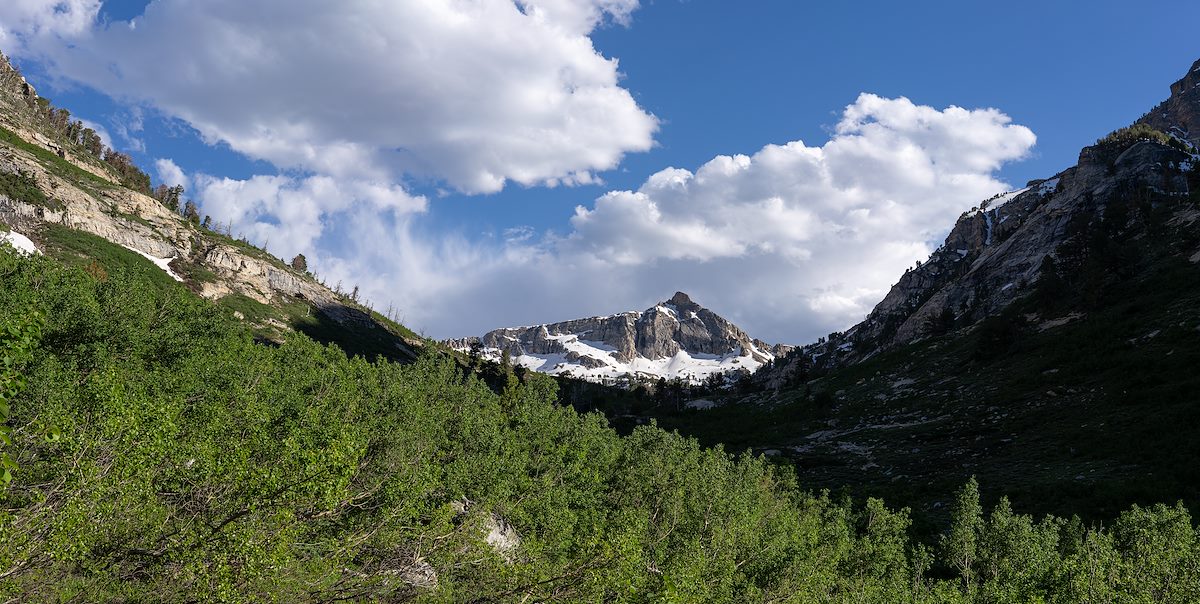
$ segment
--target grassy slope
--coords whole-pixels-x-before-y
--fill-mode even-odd
[[[306,302],[295,300],[267,306],[238,293],[220,300],[221,305],[240,312],[251,321],[257,336],[265,340],[280,342],[288,329],[299,331],[321,342],[337,344],[349,353],[374,358],[382,356],[393,360],[413,360],[407,348],[397,348],[397,342],[426,340],[407,328],[368,309],[361,310],[374,321],[374,327],[341,325],[325,317]],[[119,266],[147,274],[153,282],[162,286],[172,282],[168,276],[143,257],[98,237],[56,225],[47,225],[39,235],[52,249],[53,256],[85,267],[95,261],[100,268]],[[12,131],[0,127],[0,143],[28,152],[49,171],[94,194],[118,186],[78,167],[48,150],[23,140]],[[20,199],[56,210],[63,210],[61,202],[45,196],[28,194],[26,183],[19,175],[11,175],[0,184],[0,194],[18,194]],[[284,270],[290,270],[281,260],[247,242],[206,229],[201,235],[219,243],[230,245],[251,256],[271,263]],[[176,269],[194,286],[217,277],[212,271],[203,266],[181,260]],[[114,215],[148,225],[142,218],[113,211]]]
[[[45,224],[39,234],[47,254],[62,261],[68,265],[84,267],[94,274],[103,274],[114,269],[134,273],[159,289],[164,289],[177,283],[161,269],[144,257],[98,236],[54,224]]]
[[[279,342],[286,334],[278,328],[283,325],[300,332],[319,342],[336,345],[353,355],[374,359],[379,357],[400,361],[412,360],[412,355],[396,346],[399,340],[422,341],[420,337],[402,325],[389,320],[374,312],[369,313],[375,325],[370,327],[364,324],[342,325],[333,321],[302,300],[295,300],[267,305],[241,294],[229,294],[218,300],[220,305],[242,314],[251,324],[256,337],[265,340]]]
[[[421,341],[420,337],[401,325],[390,321],[375,313],[371,315],[380,327],[344,326],[333,322],[316,311],[306,302],[297,300],[267,306],[241,294],[230,294],[218,301],[219,306],[241,313],[250,324],[253,332],[261,340],[279,342],[285,338],[288,328],[301,332],[320,342],[336,344],[350,354],[372,358],[382,357],[394,360],[412,360],[411,355],[395,346],[398,339]],[[100,237],[58,225],[46,224],[38,234],[48,254],[70,265],[83,267],[94,273],[98,270],[105,273],[115,270],[134,272],[161,290],[174,285],[175,281],[146,258]]]
[[[32,154],[45,167],[53,173],[59,176],[73,181],[85,190],[95,191],[99,189],[112,189],[119,186],[75,165],[52,152],[40,146],[26,141],[10,130],[0,127],[0,142],[7,144]]]

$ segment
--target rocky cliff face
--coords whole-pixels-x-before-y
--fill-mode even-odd
[[[646,310],[528,327],[496,329],[483,336],[449,341],[450,346],[466,351],[476,344],[493,358],[506,351],[516,362],[537,370],[556,374],[569,373],[581,377],[605,381],[629,374],[648,377],[683,378],[698,382],[711,374],[745,369],[750,372],[789,350],[788,346],[772,345],[750,337],[734,324],[696,303],[685,293],[677,292],[673,297]]]
[[[805,346],[760,379],[778,386],[802,364],[822,369],[851,364],[927,335],[931,325],[944,317],[952,319],[955,326],[968,326],[1002,309],[1019,296],[1028,294],[1047,258],[1054,258],[1059,247],[1071,237],[1071,222],[1102,217],[1111,202],[1141,196],[1163,205],[1190,198],[1189,181],[1195,183],[1200,139],[1200,60],[1185,77],[1171,87],[1171,97],[1139,121],[1173,137],[1109,138],[1082,150],[1077,164],[1048,179],[1032,181],[1025,188],[991,198],[960,217],[942,245],[923,264],[905,273],[863,322],[818,343]]]
[[[0,124],[31,144],[41,147],[67,161],[76,167],[102,179],[116,183],[116,178],[101,161],[84,153],[76,153],[79,149],[69,144],[64,145],[42,131],[41,126],[45,126],[45,118],[42,103],[48,103],[14,66],[4,54],[0,52]]]
[[[1200,60],[1197,60],[1183,78],[1171,85],[1171,96],[1138,121],[1166,133],[1175,135],[1200,147]]]

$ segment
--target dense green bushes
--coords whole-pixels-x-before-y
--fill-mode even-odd
[[[406,366],[365,362],[297,335],[280,347],[258,345],[228,311],[197,299],[180,287],[152,285],[146,278],[110,265],[103,280],[44,258],[24,259],[0,251],[0,323],[18,322],[38,311],[47,318],[40,346],[25,366],[28,386],[12,407],[13,453],[20,468],[0,500],[0,599],[24,601],[256,601],[599,602],[1186,602],[1200,600],[1200,544],[1183,507],[1133,508],[1105,532],[1050,517],[1039,521],[1014,513],[1004,501],[984,517],[973,484],[962,491],[945,544],[916,544],[910,539],[908,514],[871,499],[864,506],[804,492],[793,477],[755,456],[733,456],[650,426],[619,438],[600,416],[556,406],[553,381],[537,374],[502,396],[437,356]]]
[[[61,209],[61,203],[53,201],[46,197],[34,178],[26,172],[0,172],[0,194],[13,200],[56,209]]]

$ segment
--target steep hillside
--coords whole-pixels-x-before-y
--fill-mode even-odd
[[[1102,517],[1130,503],[1179,498],[1200,506],[1200,432],[1200,383],[1194,368],[1200,365],[1200,173],[1186,116],[1200,104],[1191,86],[1174,85],[1172,98],[1156,114],[1178,137],[1141,123],[1115,132],[1082,151],[1077,165],[1023,190],[1000,196],[963,215],[930,260],[906,274],[862,324],[801,349],[755,375],[754,393],[729,393],[717,399],[725,407],[701,413],[663,409],[658,422],[734,448],[750,447],[796,465],[809,483],[883,495],[934,515],[945,511],[942,489],[972,475],[1006,490],[1020,509],[1065,512]]]
[[[1194,145],[1200,145],[1200,60],[1198,60],[1183,78],[1171,85],[1171,94],[1169,98],[1142,117],[1138,122],[1188,141]]]
[[[44,252],[63,258],[82,258],[97,262],[101,270],[113,270],[111,263],[151,263],[201,296],[229,307],[253,325],[261,338],[277,342],[296,329],[322,341],[336,342],[348,351],[400,360],[413,360],[425,342],[412,332],[318,282],[310,273],[294,268],[245,241],[203,227],[138,188],[148,190],[148,179],[134,178],[138,183],[123,182],[121,168],[130,174],[142,174],[124,160],[97,160],[116,157],[111,150],[98,154],[84,148],[89,139],[81,127],[69,121],[69,114],[52,106],[0,55],[0,178],[0,224],[33,240]],[[145,260],[121,253],[118,248],[130,249]]]
[[[1200,106],[1200,60],[1183,79],[1171,86],[1172,96],[1135,125],[1114,132],[1081,151],[1077,165],[1044,180],[1031,181],[1025,188],[993,197],[961,216],[943,243],[926,262],[905,273],[862,323],[794,352],[789,359],[759,377],[770,386],[778,386],[798,372],[849,366],[882,352],[952,328],[972,325],[998,312],[1020,296],[1027,295],[1047,264],[1061,261],[1062,246],[1078,236],[1091,222],[1103,219],[1109,207],[1142,211],[1147,203],[1153,211],[1188,212],[1186,204],[1195,200],[1199,130],[1194,126]]]
[[[699,384],[712,376],[750,374],[764,364],[789,351],[790,346],[770,345],[750,337],[734,324],[696,303],[684,292],[676,292],[673,297],[641,312],[633,311],[611,315],[526,327],[496,329],[479,338],[466,338],[447,342],[454,348],[495,360],[507,353],[515,364],[544,373],[610,384],[631,385],[639,381],[676,378]]]

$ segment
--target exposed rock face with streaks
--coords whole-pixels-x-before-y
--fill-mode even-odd
[[[216,298],[232,292],[241,293],[263,303],[270,303],[275,295],[300,296],[318,305],[334,305],[338,299],[332,291],[289,269],[226,244],[205,242],[195,228],[156,200],[116,185],[85,190],[69,181],[51,173],[21,150],[0,147],[0,173],[23,172],[33,177],[47,196],[56,203],[54,208],[0,196],[0,220],[35,231],[40,224],[56,224],[93,234],[112,242],[157,258],[188,260],[194,258],[219,276],[215,282],[199,284],[205,297]]]

